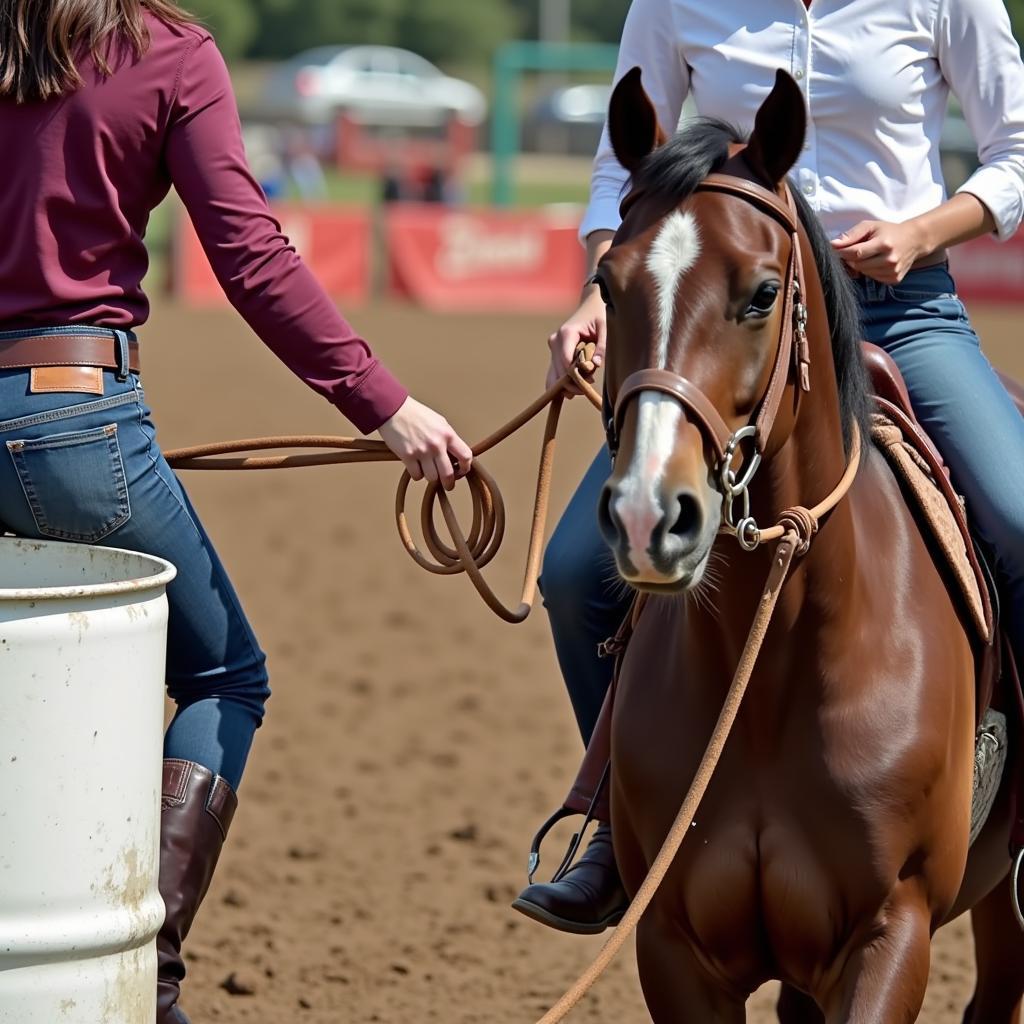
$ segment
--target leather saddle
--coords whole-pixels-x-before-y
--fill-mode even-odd
[[[893,359],[883,350],[865,341],[863,351],[879,410],[901,429],[904,439],[921,459],[948,504],[976,578],[984,610],[984,629],[974,628],[964,619],[969,633],[974,639],[977,670],[977,723],[981,722],[990,707],[1005,713],[1008,722],[1015,723],[1015,742],[1024,742],[1024,693],[1010,647],[999,627],[998,598],[993,576],[970,529],[965,509],[952,484],[941,454],[916,420],[904,380]],[[616,636],[602,645],[602,653],[616,658],[614,677],[577,776],[562,808],[546,823],[534,841],[530,864],[536,869],[541,841],[556,821],[574,814],[584,814],[588,820],[610,821],[610,812],[607,780],[610,766],[612,705],[622,657],[642,605],[635,604]],[[1024,849],[1024,767],[1013,782],[1016,810],[1011,852]],[[1003,384],[1024,417],[1024,387],[1000,373]]]

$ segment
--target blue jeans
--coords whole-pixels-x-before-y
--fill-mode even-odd
[[[992,553],[1001,588],[1003,617],[1018,660],[1024,660],[1024,423],[981,349],[947,268],[940,266],[911,272],[899,285],[889,286],[862,277],[857,283],[865,337],[890,353],[904,376],[917,417],[941,451],[978,534]],[[611,469],[608,452],[601,450],[572,498],[548,546],[543,567],[542,588],[561,669],[584,741],[588,741],[611,679],[612,663],[597,657],[597,644],[614,633],[628,610],[629,596],[615,581],[607,551],[598,531],[596,512],[601,489]]]
[[[153,425],[138,375],[103,371],[103,396],[77,393],[29,393],[29,370],[0,370],[0,527],[18,535],[127,548],[165,558],[176,566],[179,573],[168,589],[169,614],[166,683],[178,709],[165,737],[164,756],[196,761],[237,787],[269,693],[264,658],[229,580],[185,492],[158,449]]]

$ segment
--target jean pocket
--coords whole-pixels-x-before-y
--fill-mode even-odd
[[[131,515],[125,472],[117,437],[117,426],[112,425],[71,433],[61,433],[30,440],[10,440],[7,446],[40,536],[89,543],[99,541],[127,522]]]

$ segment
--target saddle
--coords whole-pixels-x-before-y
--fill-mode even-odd
[[[901,483],[937,563],[961,611],[976,657],[976,726],[980,737],[987,728],[993,710],[1009,722],[1017,744],[1024,742],[1024,689],[1007,639],[1000,629],[997,591],[994,578],[971,531],[963,501],[955,491],[941,454],[917,421],[903,377],[889,354],[869,343],[864,343],[864,357],[872,382],[877,411],[871,435]],[[645,603],[640,594],[616,635],[601,645],[600,654],[616,658],[612,681],[581,766],[562,808],[544,825],[533,842],[530,873],[537,868],[541,840],[558,820],[576,814],[586,815],[573,846],[578,847],[586,822],[611,820],[607,782],[610,767],[612,707],[622,658]],[[1024,757],[1017,756],[1018,776],[1013,780],[1015,817],[1011,843],[1012,856],[1024,848]],[[1004,386],[1024,417],[1024,387],[1000,374]]]

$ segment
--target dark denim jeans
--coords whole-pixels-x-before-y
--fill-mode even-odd
[[[899,285],[889,286],[865,278],[857,282],[865,338],[890,352],[904,376],[917,417],[939,447],[977,531],[994,555],[1003,594],[1003,613],[1017,657],[1024,660],[1024,422],[985,357],[947,269],[941,266],[911,272]],[[610,471],[609,453],[602,448],[572,498],[551,539],[544,560],[542,586],[558,659],[585,743],[589,738],[611,679],[611,661],[597,658],[597,644],[615,632],[628,609],[629,595],[615,579],[613,564],[598,531],[596,512],[600,491]]]
[[[19,535],[128,548],[168,559],[179,572],[170,586],[166,686],[178,709],[165,738],[165,756],[194,760],[237,786],[269,692],[264,658],[226,574],[183,489],[157,447],[154,428],[139,379],[134,373],[119,381],[116,371],[103,371],[103,396],[73,393],[31,394],[27,370],[0,370],[0,527]]]

